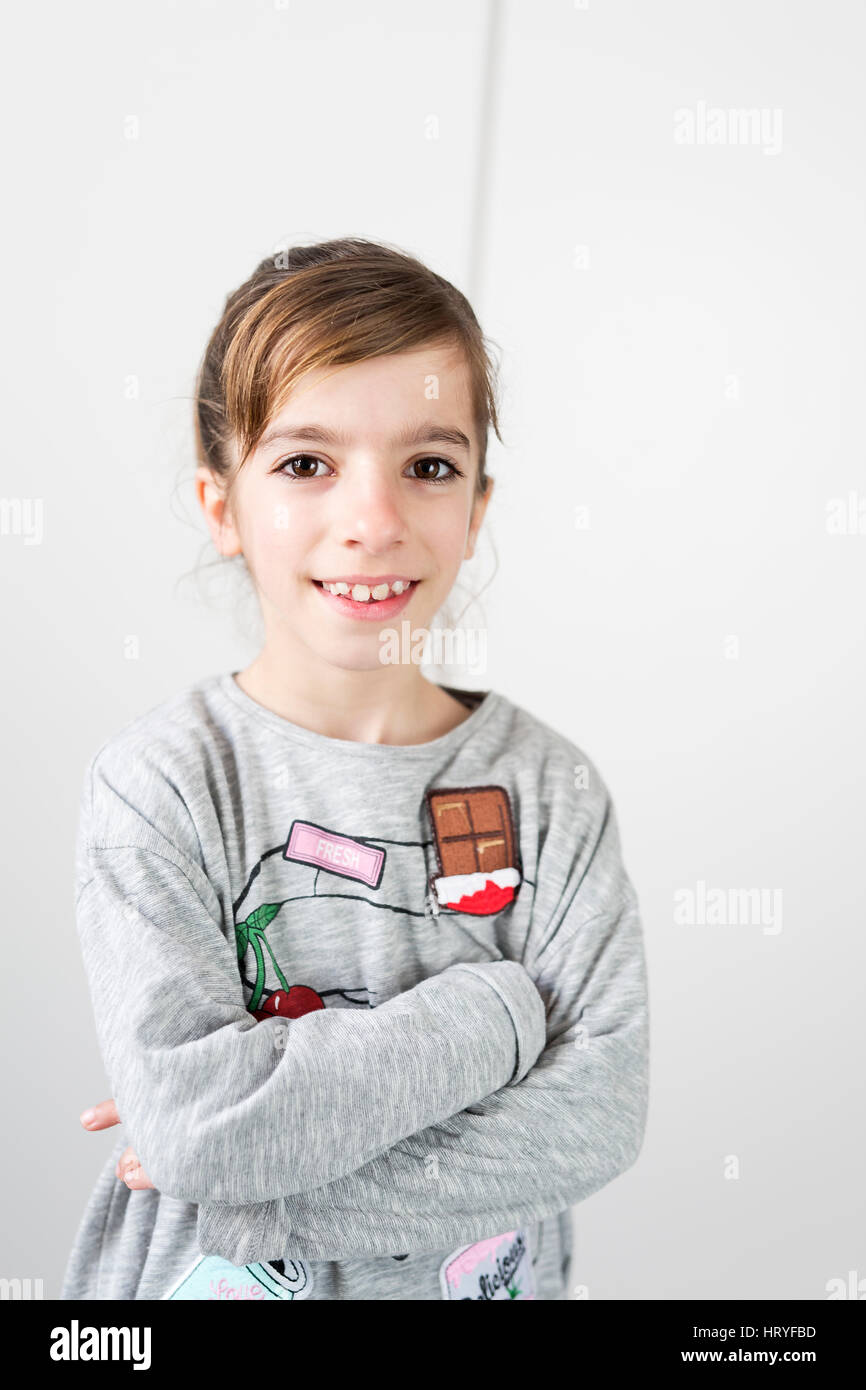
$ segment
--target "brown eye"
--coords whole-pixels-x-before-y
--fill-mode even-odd
[[[293,480],[302,480],[319,476],[326,476],[309,470],[311,465],[313,470],[323,461],[315,456],[304,454],[299,454],[287,459],[276,469],[284,476]]]
[[[416,470],[421,469],[425,470],[422,474],[416,472],[415,477],[422,481],[433,483],[445,483],[458,474],[456,467],[447,460],[437,457],[431,457],[415,461],[412,467]],[[450,471],[439,475],[426,470],[433,469],[437,469],[441,465]]]

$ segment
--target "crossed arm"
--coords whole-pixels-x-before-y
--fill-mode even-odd
[[[203,1253],[217,1253],[236,1263],[293,1256],[313,1260],[389,1255],[454,1247],[557,1214],[594,1193],[634,1163],[643,1142],[648,1088],[647,1013],[642,940],[636,909],[628,907],[620,913],[595,918],[537,967],[536,983],[547,1004],[548,1043],[527,1077],[404,1139],[361,1168],[325,1185],[290,1194],[250,1210],[207,1201],[199,1205],[198,1234]]]
[[[305,1080],[327,1081],[315,1058],[324,1036],[310,1033],[310,1014],[290,1025],[299,1048],[291,1071],[263,1045],[244,1042],[251,1020],[236,1013],[237,964],[214,946],[213,921],[185,916],[182,944],[158,912],[134,914],[139,934],[109,948],[108,968],[101,953],[111,873],[123,869],[113,891],[127,892],[129,870],[147,870],[151,892],[155,865],[151,850],[109,850],[91,913],[79,922],[90,974],[115,989],[142,952],[142,932],[163,962],[142,1007],[126,1025],[125,1051],[111,1032],[108,1008],[96,1009],[105,1056],[117,1058],[118,1101],[138,1153],[160,1192],[198,1203],[198,1234],[201,1250],[238,1264],[293,1255],[315,1261],[443,1249],[558,1213],[595,1192],[633,1163],[643,1142],[648,1094],[648,1016],[643,941],[636,900],[622,869],[612,808],[571,864],[550,857],[524,967],[544,1006],[543,1039],[515,1065],[508,1015],[471,967],[445,972],[368,1014],[331,1010],[332,1028],[348,1029],[365,1020],[365,1033],[345,1034],[326,1057],[326,1069],[341,1059],[327,1103],[344,1107],[326,1126],[330,1147],[317,1135],[312,1149],[287,1143],[304,1123]],[[500,1029],[466,1075],[467,1009],[491,1009]],[[241,1084],[234,1103],[209,1112],[203,1078],[217,1061],[220,1087]],[[188,1000],[191,1017],[180,1017],[170,991],[173,964],[202,985]],[[238,1128],[255,1139],[244,1171],[226,1173],[226,1155],[238,1151]],[[160,891],[176,901],[179,866],[162,862]],[[382,1107],[372,1113],[366,1084],[372,1061]],[[171,1111],[153,1107],[153,1096],[171,1094]],[[175,1123],[170,1153],[165,1146],[165,1122]],[[353,1105],[351,1091],[360,1085],[367,1104]],[[397,1067],[393,1050],[396,1037],[404,1044]],[[421,1007],[414,1015],[406,1003],[414,994]],[[270,1133],[254,1128],[271,1115]],[[183,953],[196,952],[195,972]],[[207,906],[198,882],[199,910]],[[223,1039],[217,1056],[214,1028]]]

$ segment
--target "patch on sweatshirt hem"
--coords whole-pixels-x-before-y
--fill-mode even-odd
[[[447,1257],[440,1267],[440,1283],[443,1299],[452,1300],[535,1300],[536,1291],[527,1230],[517,1230],[458,1248]]]
[[[308,1265],[299,1260],[282,1260],[236,1266],[218,1256],[200,1256],[162,1298],[196,1300],[242,1300],[301,1299],[309,1297],[313,1287],[312,1274]]]

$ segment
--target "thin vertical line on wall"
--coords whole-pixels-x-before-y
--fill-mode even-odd
[[[501,66],[502,34],[503,30],[502,15],[506,0],[487,0],[483,41],[483,58],[478,137],[476,143],[476,160],[471,203],[469,262],[466,284],[467,297],[473,302],[480,289],[482,254],[486,247],[488,232],[489,209],[493,172],[493,158]]]

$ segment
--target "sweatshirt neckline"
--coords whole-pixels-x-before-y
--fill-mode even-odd
[[[416,763],[455,749],[478,730],[501,704],[502,697],[493,689],[482,693],[482,697],[466,719],[441,736],[423,743],[406,745],[371,743],[333,738],[296,724],[257,702],[238,685],[234,678],[236,672],[224,672],[216,677],[216,688],[234,705],[272,731],[310,749],[329,756],[343,755],[397,763]],[[442,688],[457,699],[469,693],[443,684]]]

